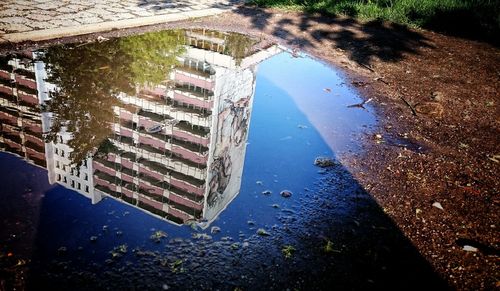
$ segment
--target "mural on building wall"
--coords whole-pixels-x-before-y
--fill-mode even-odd
[[[251,97],[245,97],[239,99],[235,102],[229,99],[222,100],[224,109],[218,115],[217,123],[216,146],[213,150],[214,159],[210,169],[209,177],[211,176],[209,186],[209,193],[207,201],[209,207],[214,208],[218,206],[224,201],[223,196],[230,181],[233,170],[232,161],[233,156],[243,154],[241,147],[246,141],[250,115],[250,108]]]

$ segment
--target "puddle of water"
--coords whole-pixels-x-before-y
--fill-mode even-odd
[[[0,58],[0,136],[2,185],[12,185],[0,191],[4,201],[2,218],[9,226],[2,231],[2,265],[15,264],[17,272],[29,273],[27,283],[12,276],[6,282],[12,286],[50,286],[53,282],[82,289],[108,287],[168,288],[181,286],[200,289],[253,287],[309,286],[311,282],[301,277],[289,284],[285,283],[290,273],[275,270],[276,264],[288,264],[290,257],[300,258],[296,271],[304,272],[320,262],[328,267],[320,250],[332,251],[327,233],[333,216],[343,228],[359,209],[376,208],[369,197],[340,165],[324,169],[312,165],[318,155],[335,159],[335,153],[357,149],[356,140],[376,123],[371,108],[360,109],[347,106],[362,102],[353,89],[345,85],[341,73],[307,56],[296,58],[275,46],[258,49],[258,40],[239,35],[203,30],[175,30],[92,43],[74,44],[51,47],[34,52],[22,52]],[[7,209],[27,209],[23,218]],[[287,189],[292,197],[284,197],[279,193]],[[319,268],[310,279],[323,274]]]

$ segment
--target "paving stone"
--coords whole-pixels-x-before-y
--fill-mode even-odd
[[[9,17],[20,16],[24,16],[29,14],[30,12],[29,10],[25,10],[19,9],[10,8],[5,10],[0,10],[0,18]]]
[[[147,17],[155,15],[155,13],[148,11],[131,11],[131,14],[141,17]]]
[[[67,19],[65,20],[53,20],[49,22],[53,24],[57,27],[68,27],[81,25],[82,24],[74,20]]]
[[[106,20],[111,21],[115,21],[125,19],[129,19],[134,18],[134,15],[130,13],[122,13],[118,14],[112,14],[103,16],[103,19]]]
[[[75,10],[67,7],[62,6],[64,7],[57,8],[55,11],[62,13],[71,13],[75,12]]]
[[[79,11],[84,10],[88,7],[87,6],[76,4],[70,4],[65,6],[63,6],[69,9],[72,9],[74,11]]]
[[[85,12],[93,14],[95,16],[102,17],[107,15],[114,14],[113,12],[108,11],[104,9],[98,8],[91,8],[85,11]]]
[[[5,17],[1,19],[2,22],[14,24],[22,24],[26,23],[26,18],[22,17]]]
[[[91,13],[90,13],[87,11],[82,11],[75,13],[71,14],[71,18],[76,19],[86,18],[90,18],[95,17],[95,14]]]
[[[128,13],[129,11],[123,8],[115,7],[109,7],[105,9],[109,11],[111,12],[120,13]]]
[[[34,23],[32,28],[35,29],[47,29],[59,27],[54,24],[50,22],[44,21],[46,22],[38,22]]]
[[[27,16],[28,19],[35,20],[37,22],[43,22],[48,21],[53,19],[53,16],[41,14],[32,14]]]
[[[41,3],[33,6],[36,8],[44,10],[54,10],[62,6],[63,4],[64,3],[52,2],[49,2],[45,3]]]
[[[7,32],[5,33],[18,32],[24,32],[29,31],[34,29],[24,24],[8,23],[0,23],[0,28],[1,30]]]
[[[35,13],[43,15],[52,16],[56,16],[60,14],[62,14],[54,10],[42,10],[34,11],[36,10],[31,10],[30,13]],[[67,15],[66,16],[67,18]]]

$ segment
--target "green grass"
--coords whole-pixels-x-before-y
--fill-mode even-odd
[[[252,0],[255,5],[266,7],[274,7],[312,12],[318,12],[331,15],[345,15],[355,17],[364,20],[384,20],[406,25],[412,27],[419,27],[431,29],[442,32],[449,32],[453,34],[462,33],[475,34],[486,34],[490,37],[497,37],[500,30],[500,1],[496,0]]]

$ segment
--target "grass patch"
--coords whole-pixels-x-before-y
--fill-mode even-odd
[[[358,18],[364,20],[371,20],[375,19],[389,21],[413,27],[419,27],[452,34],[461,34],[465,36],[475,36],[498,37],[500,30],[500,3],[496,0],[254,0],[250,3],[265,7],[274,7],[333,15],[344,15]]]

